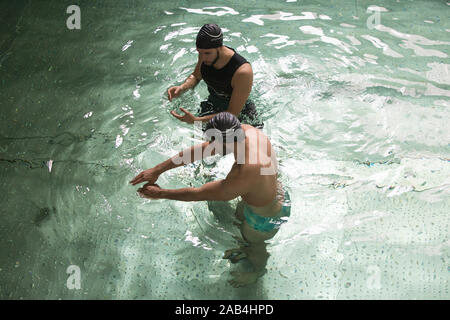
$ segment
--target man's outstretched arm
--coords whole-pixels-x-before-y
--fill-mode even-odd
[[[135,185],[147,181],[152,184],[156,182],[160,174],[164,172],[181,166],[187,164],[206,158],[215,154],[215,149],[210,142],[206,142],[199,144],[195,145],[182,151],[176,155],[164,161],[152,168],[141,172],[134,178],[128,183]]]
[[[171,100],[179,96],[186,91],[190,89],[195,87],[202,79],[201,70],[200,72],[201,63],[200,58],[199,56],[197,64],[192,74],[191,73],[187,79],[186,79],[182,85],[170,87],[167,92],[169,101],[173,101]]]
[[[245,177],[228,177],[225,179],[207,183],[200,187],[196,188],[166,189],[161,189],[160,186],[147,184],[139,190],[142,196],[154,199],[167,199],[183,201],[206,201],[210,200],[217,201],[228,201],[240,196],[244,195],[249,191],[252,181]]]

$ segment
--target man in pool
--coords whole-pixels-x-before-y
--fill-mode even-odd
[[[216,113],[226,111],[236,115],[241,122],[252,124],[258,127],[262,128],[262,121],[257,119],[257,114],[255,105],[248,98],[252,88],[253,80],[253,71],[249,62],[232,48],[223,45],[223,33],[219,26],[215,24],[205,24],[198,33],[196,40],[196,45],[198,53],[198,62],[192,74],[187,78],[183,84],[169,88],[167,92],[169,101],[176,98],[189,89],[194,88],[202,79],[206,82],[209,93],[209,98],[201,103],[198,114],[194,115],[184,108],[180,108],[184,115],[180,115],[174,111],[170,113],[179,120],[189,123],[196,121],[208,122]]]
[[[242,200],[238,203],[235,214],[240,223],[238,223],[243,239],[241,247],[225,251],[224,258],[234,263],[244,258],[248,258],[254,269],[250,272],[232,272],[234,278],[229,281],[234,288],[256,282],[257,278],[265,274],[265,268],[269,255],[266,249],[265,241],[272,238],[278,231],[281,225],[290,215],[290,204],[288,192],[282,192],[281,185],[277,179],[277,170],[275,153],[267,136],[261,131],[249,125],[241,124],[237,117],[227,112],[223,112],[216,115],[207,123],[205,134],[209,141],[191,147],[152,168],[139,173],[130,183],[134,185],[147,181],[143,187],[138,189],[139,196],[154,199],[169,199],[183,201],[228,201],[240,196]],[[227,154],[233,152],[236,161],[225,179],[209,182],[198,188],[163,189],[155,183],[160,175],[166,171],[207,157],[214,154]]]

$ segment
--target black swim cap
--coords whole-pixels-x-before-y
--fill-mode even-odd
[[[236,116],[228,112],[221,112],[216,115],[211,119],[207,123],[205,129],[205,133],[208,139],[214,140],[216,135],[218,136],[221,135],[223,143],[227,142],[231,142],[231,137],[234,137],[234,141],[240,141],[245,138],[245,134],[241,126],[240,122]]]
[[[221,47],[223,44],[223,36],[222,32],[220,28],[217,24],[204,24],[198,33],[196,40],[196,47],[202,49],[208,49]]]

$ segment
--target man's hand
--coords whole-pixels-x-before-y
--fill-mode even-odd
[[[181,107],[180,106],[180,110],[184,112],[185,114],[181,116],[174,111],[171,111],[171,114],[175,117],[181,121],[191,124],[198,120],[194,115],[185,109]]]
[[[157,180],[159,176],[159,175],[155,170],[154,168],[153,168],[140,172],[134,179],[133,179],[129,182],[130,184],[135,185],[139,183],[141,183],[145,181],[148,181],[149,184],[154,184]]]
[[[167,92],[168,92],[168,97],[169,101],[172,101],[172,99],[177,97],[181,95],[183,92],[183,90],[181,86],[175,86],[170,88],[169,88]]]
[[[160,199],[159,194],[161,193],[159,193],[161,189],[157,184],[146,183],[143,187],[138,189],[137,191],[141,197],[151,199]]]

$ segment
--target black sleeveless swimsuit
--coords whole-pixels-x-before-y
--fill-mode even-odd
[[[222,69],[216,69],[212,66],[208,66],[202,63],[201,68],[201,72],[202,78],[207,85],[209,93],[208,100],[202,102],[200,108],[198,116],[203,116],[220,112],[225,111],[228,109],[233,89],[231,85],[232,78],[236,70],[244,63],[249,63],[246,59],[237,53],[234,49],[227,46],[227,47],[235,52],[228,63]],[[261,120],[257,118],[256,108],[253,102],[249,98],[237,118],[243,123],[250,124],[256,127],[262,128],[263,124]]]

